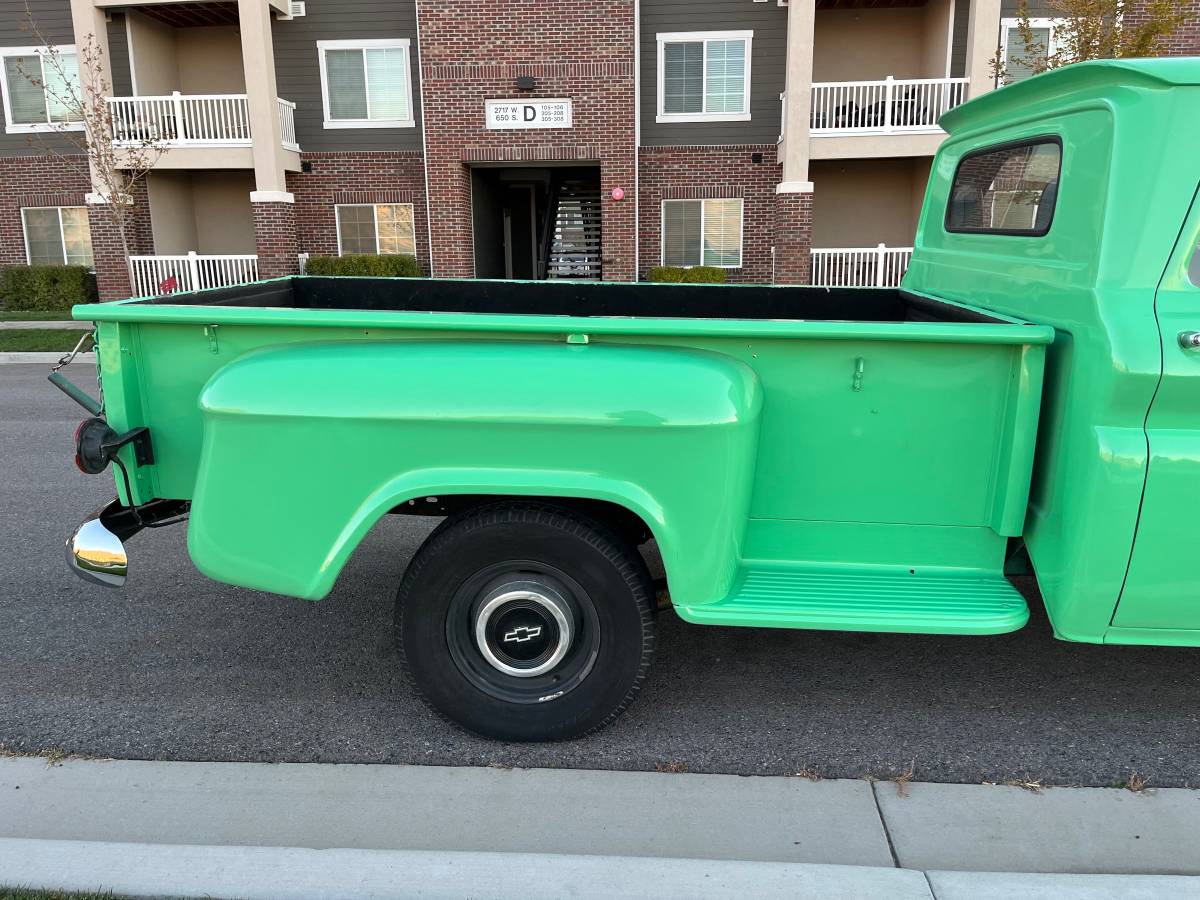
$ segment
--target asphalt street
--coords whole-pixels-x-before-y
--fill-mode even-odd
[[[1100,647],[1054,642],[1031,580],[1020,584],[1035,611],[1031,624],[1016,634],[990,638],[888,635],[713,628],[685,624],[668,611],[660,615],[660,652],[643,695],[615,725],[587,739],[550,745],[503,745],[466,735],[427,712],[402,678],[391,645],[392,598],[406,563],[434,522],[390,516],[368,536],[327,600],[312,603],[215,584],[197,573],[187,557],[183,526],[145,532],[131,541],[131,582],[119,592],[85,584],[66,571],[62,541],[88,511],[113,495],[111,475],[84,476],[73,467],[72,430],[85,413],[46,382],[44,366],[2,365],[0,377],[0,744],[14,752],[50,751],[135,759],[382,762],[647,770],[684,767],[697,773],[788,774],[804,770],[828,777],[892,776],[911,768],[919,780],[963,782],[1026,780],[1052,784],[1108,785],[1125,780],[1133,769],[1156,786],[1200,786],[1200,650]]]

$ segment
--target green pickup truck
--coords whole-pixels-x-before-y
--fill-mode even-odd
[[[1093,643],[1200,646],[1200,591],[1193,566],[1200,500],[1200,59],[1085,63],[994,91],[946,114],[909,270],[900,289],[502,282],[294,277],[222,289],[76,307],[75,318],[96,321],[102,404],[52,375],[94,413],[76,432],[77,463],[89,473],[114,466],[119,498],[92,517],[66,543],[74,570],[100,584],[126,579],[125,541],[141,529],[186,519],[189,555],[202,573],[223,582],[314,601],[326,596],[364,535],[386,514],[445,517],[411,561],[397,591],[395,633],[402,664],[431,708],[474,732],[502,739],[541,740],[574,737],[609,723],[635,698],[653,657],[658,593],[638,546],[656,541],[673,610],[688,623],[986,636],[1022,628],[1030,611],[1005,574],[1033,570],[1057,637]]]

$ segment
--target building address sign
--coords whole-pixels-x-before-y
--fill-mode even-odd
[[[533,99],[529,100],[485,100],[486,125],[488,129],[527,129],[572,128],[572,101],[568,99]]]

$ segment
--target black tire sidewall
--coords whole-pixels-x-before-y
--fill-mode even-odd
[[[644,566],[635,551],[622,547],[612,536],[573,517],[538,511],[523,522],[521,510],[501,511],[446,521],[419,552],[403,582],[397,602],[396,635],[407,673],[428,705],[451,720],[478,734],[509,741],[556,740],[582,735],[606,723],[623,709],[640,685],[653,651],[652,596]],[[454,594],[462,583],[483,568],[507,559],[541,561],[570,575],[586,592],[596,611],[600,641],[595,661],[585,679],[563,696],[537,703],[507,703],[479,689],[465,677],[451,655],[446,638],[447,617]]]

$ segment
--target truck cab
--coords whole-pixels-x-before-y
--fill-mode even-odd
[[[1200,592],[1186,567],[1200,485],[1200,355],[1194,335],[1200,328],[1200,261],[1199,156],[1200,60],[1177,59],[1087,62],[1013,85],[947,113],[942,122],[950,135],[936,158],[906,285],[939,295],[969,298],[972,303],[1054,328],[1054,341],[1047,349],[1045,384],[1028,516],[1023,536],[1056,636],[1090,642],[1195,645],[1200,641]],[[984,201],[992,218],[987,227],[955,229],[951,220],[972,163],[1007,148],[1031,148],[1044,165],[1058,155],[1060,174],[1032,207],[1010,211],[1025,185],[1002,172]]]
[[[482,735],[517,740],[571,738],[609,723],[635,698],[653,656],[658,587],[681,618],[696,624],[991,636],[1024,626],[1030,610],[1005,573],[1027,555],[1056,636],[1079,642],[1200,646],[1200,592],[1186,564],[1200,492],[1200,155],[1200,60],[1090,62],[1022,81],[946,113],[911,263],[900,289],[549,283],[304,277],[75,308],[75,317],[96,321],[103,399],[77,435],[77,457],[88,472],[115,464],[118,498],[68,539],[68,559],[82,576],[115,584],[127,576],[124,542],[142,528],[187,518],[189,555],[203,573],[223,582],[315,601],[328,595],[360,539],[386,514],[445,517],[408,566],[396,599],[396,646],[418,692],[438,713]],[[666,584],[654,585],[638,546],[653,538],[662,554]]]

